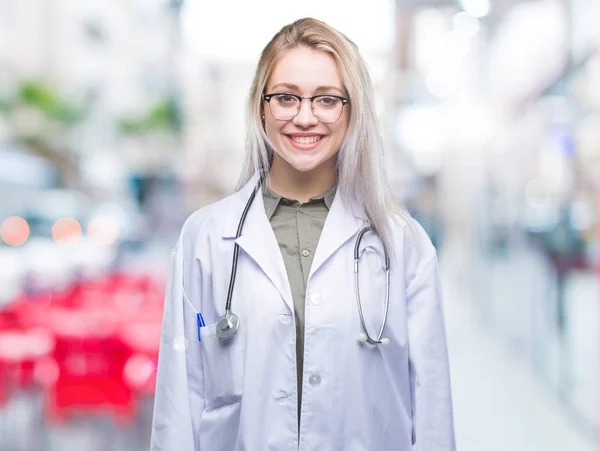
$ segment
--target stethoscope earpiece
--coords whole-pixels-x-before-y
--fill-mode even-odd
[[[368,342],[371,344],[380,344],[384,346],[388,346],[390,342],[388,338],[382,338],[381,340],[377,341],[369,341],[369,339],[365,333],[361,332],[362,333],[359,333],[357,337],[357,341],[364,343]]]

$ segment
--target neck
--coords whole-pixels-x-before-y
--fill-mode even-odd
[[[301,172],[294,168],[286,161],[277,155],[275,155],[270,169],[267,181],[267,185],[271,190],[284,197],[297,200],[301,202],[307,202],[310,198],[318,196],[322,194],[332,187],[335,182],[336,176],[336,160],[335,156],[318,167],[308,172]]]

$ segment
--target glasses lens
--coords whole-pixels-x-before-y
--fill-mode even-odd
[[[318,120],[322,122],[334,122],[338,120],[342,113],[343,108],[343,104],[341,100],[335,97],[327,96],[321,96],[314,99],[313,104],[313,113]],[[291,120],[298,114],[300,103],[296,97],[286,94],[281,94],[272,97],[269,103],[272,115],[279,120]]]
[[[299,109],[299,102],[297,98],[293,96],[284,94],[280,94],[272,97],[269,103],[272,115],[279,120],[291,120],[297,113]]]
[[[322,122],[334,122],[338,120],[341,115],[343,107],[343,104],[341,100],[335,97],[325,96],[314,98],[313,105],[313,112],[316,117]]]

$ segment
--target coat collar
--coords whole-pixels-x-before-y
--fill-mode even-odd
[[[227,217],[222,235],[223,238],[233,240],[254,260],[271,281],[281,295],[292,314],[294,310],[292,296],[282,255],[274,233],[265,212],[262,193],[259,188],[247,213],[241,236],[235,239],[240,218],[251,194],[258,184],[259,178],[256,173],[242,189],[232,196],[230,205],[227,209]]]
[[[248,211],[241,235],[236,242],[260,267],[278,290],[291,311],[294,311],[292,295],[283,258],[273,230],[266,213],[261,189],[259,189]],[[363,215],[354,213],[348,205],[339,186],[324,225],[317,247],[310,271],[309,280],[312,276],[342,245],[359,231],[366,223]],[[241,215],[252,192],[258,183],[259,177],[256,173],[244,187],[232,196],[228,207],[222,235],[223,239],[235,239],[236,233]]]
[[[348,203],[343,191],[338,186],[337,193],[334,199],[324,225],[316,250],[310,271],[309,280],[330,257],[343,245],[364,227],[367,223],[366,217],[361,211],[354,211]]]

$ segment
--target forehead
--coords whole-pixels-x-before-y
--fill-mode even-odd
[[[335,60],[332,55],[325,52],[304,47],[299,47],[286,51],[279,59],[272,71],[266,87],[270,88],[277,84],[283,83],[297,85],[301,91],[311,91],[322,85],[334,86],[343,91],[343,83]]]

